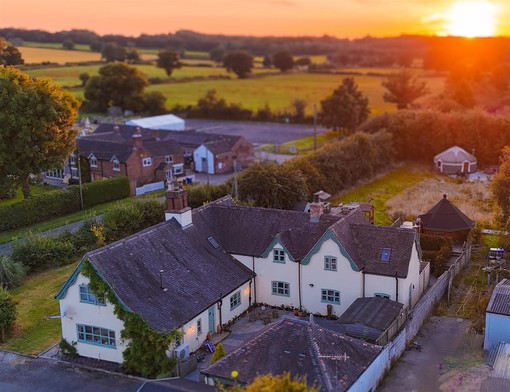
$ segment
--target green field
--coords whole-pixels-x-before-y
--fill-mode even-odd
[[[22,46],[23,47],[39,48],[48,49],[63,49],[61,43],[50,43],[30,42],[24,42]],[[74,46],[74,50],[77,51],[90,51],[90,46],[86,44],[75,44]]]

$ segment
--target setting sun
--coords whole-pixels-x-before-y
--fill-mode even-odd
[[[496,31],[496,10],[494,4],[484,1],[462,1],[453,4],[448,15],[449,24],[448,27],[448,33],[455,36],[474,37],[486,37],[495,35]]]

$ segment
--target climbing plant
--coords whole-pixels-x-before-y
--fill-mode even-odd
[[[115,295],[112,289],[104,280],[100,278],[96,271],[88,259],[85,259],[83,263],[82,274],[90,279],[89,286],[90,290],[97,296],[101,296],[105,298],[114,305],[114,313],[124,324],[124,328],[121,333],[121,338],[127,340],[128,344],[123,354],[123,368],[128,372],[146,377],[156,377],[170,374],[176,363],[176,360],[168,357],[166,353],[171,343],[176,341],[181,336],[181,332],[175,329],[169,332],[159,332],[154,330],[144,321],[142,317],[125,309]]]

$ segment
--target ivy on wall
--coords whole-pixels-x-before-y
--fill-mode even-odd
[[[172,343],[181,337],[181,332],[175,329],[167,333],[162,333],[155,331],[144,321],[142,317],[125,309],[116,297],[112,289],[98,274],[88,259],[84,259],[83,266],[81,271],[84,276],[90,279],[89,286],[90,290],[97,296],[101,296],[114,305],[114,313],[124,324],[124,328],[121,333],[121,338],[128,340],[129,342],[123,354],[124,361],[122,366],[128,372],[134,374],[152,378],[162,376],[169,375],[176,363],[175,358],[168,358],[166,353]]]

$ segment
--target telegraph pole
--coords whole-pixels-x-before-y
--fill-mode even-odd
[[[316,104],[314,103],[313,107],[313,111],[314,129],[314,151],[318,150],[317,149],[317,111]]]

